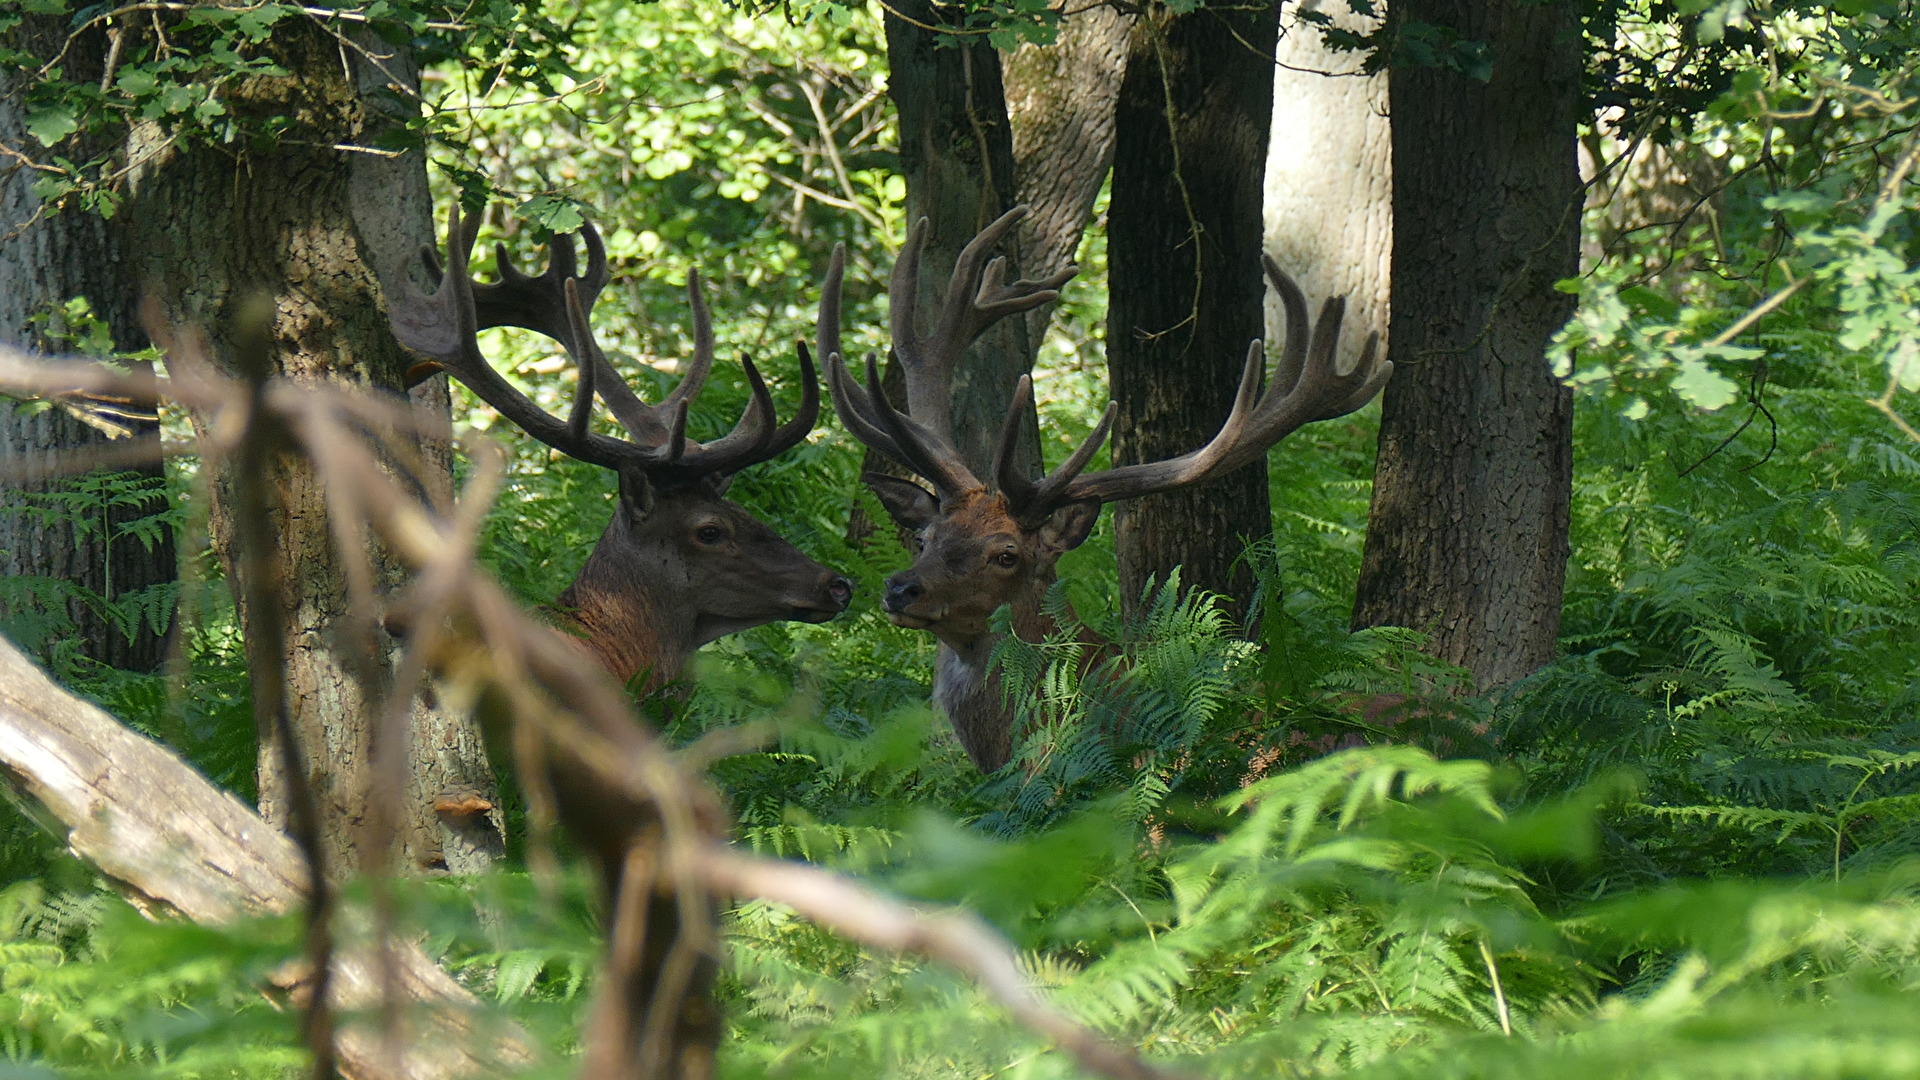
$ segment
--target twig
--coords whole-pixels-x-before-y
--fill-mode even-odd
[[[1899,388],[1899,377],[1896,371],[1890,375],[1886,389],[1879,397],[1866,399],[1866,403],[1882,413],[1900,430],[1916,443],[1920,443],[1920,432],[1899,414],[1892,404],[1893,398]]]
[[[1153,1065],[1106,1041],[1043,1001],[1028,985],[1009,946],[976,917],[965,912],[926,913],[880,895],[843,876],[804,864],[753,857],[724,847],[713,847],[701,853],[700,867],[709,887],[717,893],[775,901],[845,938],[873,947],[924,955],[966,972],[1017,1021],[1068,1051],[1087,1071],[1116,1080],[1174,1080],[1179,1074]]]
[[[254,299],[236,326],[235,360],[248,377],[244,427],[234,460],[234,525],[248,620],[249,664],[256,722],[275,737],[288,806],[288,830],[300,849],[309,874],[306,920],[306,958],[312,982],[304,1026],[314,1080],[332,1080],[337,1072],[331,1006],[333,892],[327,874],[318,809],[286,700],[281,585],[273,560],[274,538],[269,515],[269,465],[284,449],[281,426],[263,408],[271,372],[271,300]],[[149,326],[149,336],[160,342],[169,336],[163,328]]]

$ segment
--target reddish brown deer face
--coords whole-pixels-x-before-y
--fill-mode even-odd
[[[1037,596],[1053,582],[1055,565],[1062,554],[1084,543],[1099,515],[1098,503],[1076,503],[1058,508],[1037,525],[1023,524],[1013,513],[1004,494],[979,489],[963,493],[943,507],[932,494],[912,482],[874,474],[866,478],[897,525],[910,534],[914,565],[887,578],[882,608],[895,625],[930,631],[942,639],[955,643],[987,633],[992,612],[1020,595]]]
[[[836,320],[825,315],[838,309],[837,281],[823,294],[819,341],[836,410],[854,436],[932,484],[932,492],[893,478],[868,477],[892,517],[913,539],[915,563],[889,578],[881,604],[896,625],[927,629],[941,640],[934,691],[971,759],[985,772],[1008,761],[1012,716],[989,663],[993,641],[988,618],[1004,603],[1043,634],[1049,621],[1038,603],[1060,556],[1085,541],[1103,503],[1174,490],[1224,474],[1263,456],[1270,447],[1305,423],[1347,414],[1372,399],[1392,371],[1370,341],[1353,371],[1339,372],[1334,361],[1344,301],[1330,298],[1311,322],[1304,294],[1270,259],[1264,265],[1287,313],[1287,331],[1278,364],[1268,380],[1262,343],[1251,344],[1230,414],[1217,435],[1204,446],[1174,458],[1085,472],[1111,427],[1117,409],[1111,405],[1088,439],[1061,464],[1036,480],[1018,465],[1016,446],[1033,404],[1031,380],[1020,379],[985,483],[959,455],[951,432],[953,375],[965,349],[993,322],[1052,301],[1072,269],[1044,280],[1006,282],[1006,265],[988,254],[1025,211],[1018,207],[982,230],[959,255],[932,328],[924,332],[918,317],[919,262],[926,239],[926,220],[916,222],[894,268],[890,295],[893,354],[905,377],[904,413],[883,393],[877,357],[867,357],[865,386],[846,369]]]

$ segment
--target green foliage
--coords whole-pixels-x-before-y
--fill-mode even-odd
[[[1162,590],[1136,625],[1116,621],[1110,534],[1065,560],[1054,638],[1005,644],[997,660],[1030,733],[1006,771],[980,779],[927,705],[931,641],[885,623],[870,600],[905,556],[889,536],[846,539],[849,507],[885,518],[857,483],[860,449],[830,424],[792,454],[744,473],[730,494],[859,585],[855,609],[832,625],[771,625],[715,644],[689,683],[648,704],[677,742],[738,736],[710,771],[729,796],[743,847],[836,868],[918,902],[969,906],[1014,941],[1031,982],[1108,1038],[1201,1076],[1907,1077],[1920,1068],[1915,855],[1920,855],[1920,577],[1920,448],[1895,423],[1915,376],[1911,17],[1901,4],[1591,4],[1592,95],[1622,112],[1591,134],[1605,155],[1648,143],[1716,178],[1716,190],[1665,231],[1590,221],[1601,251],[1559,352],[1577,392],[1573,547],[1560,662],[1497,699],[1481,699],[1411,631],[1346,631],[1372,474],[1370,416],[1307,426],[1274,454],[1275,537],[1250,552],[1260,590],[1249,641],[1202,596]],[[847,333],[856,351],[883,345],[882,269],[903,225],[877,22],[870,13],[812,2],[757,16],[720,6],[588,3],[340,10],[469,64],[432,69],[416,137],[432,136],[443,197],[514,199],[486,228],[529,268],[541,238],[591,218],[605,233],[616,276],[596,316],[624,374],[655,400],[691,342],[681,290],[694,269],[710,283],[722,352],[763,356],[783,414],[799,399],[784,342],[811,334],[810,289],[835,241],[850,244]],[[8,818],[0,863],[0,1071],[23,1075],[275,1075],[300,1068],[291,1018],[260,997],[261,975],[296,950],[288,921],[214,931],[140,921],[23,819]],[[727,913],[725,1076],[1070,1076],[1074,1066],[945,969],[856,946],[763,902]],[[484,879],[406,883],[401,925],[479,996],[563,1054],[576,1049],[600,943],[588,882],[537,883],[512,868]],[[201,14],[180,40],[202,50],[168,71],[140,41],[113,82],[39,90],[30,133],[57,155],[112,118],[151,110],[183,138],[245,121],[199,109],[264,58],[292,11],[270,3]],[[193,592],[186,682],[68,669],[80,688],[243,794],[252,783],[252,730],[231,610]],[[611,510],[612,478],[501,431],[512,452],[510,487],[487,526],[485,558],[514,591],[537,604],[566,586]],[[1093,235],[1044,349],[1037,381],[1057,461],[1100,411],[1103,244]],[[573,384],[549,345],[501,335],[486,346],[515,384],[557,412]],[[747,399],[743,370],[723,361],[689,421],[697,438],[724,431]],[[1399,46],[1472,74],[1487,60],[1478,43],[1412,28]],[[33,504],[31,511],[101,521],[100,502],[139,494],[100,483]],[[1042,5],[953,11],[963,32],[1046,26]],[[66,583],[8,583],[64,612]],[[1095,656],[1077,638],[1083,624],[1118,644]],[[488,411],[463,399],[461,417],[488,428]]]
[[[78,543],[96,543],[108,570],[103,593],[70,579],[28,575],[0,578],[0,630],[27,649],[46,657],[58,671],[71,672],[77,662],[74,615],[77,610],[90,611],[130,640],[144,627],[154,634],[165,634],[172,617],[179,590],[177,583],[161,583],[136,590],[116,591],[111,577],[113,548],[118,544],[136,543],[150,551],[180,526],[183,515],[179,502],[170,498],[166,480],[137,473],[96,470],[86,475],[54,482],[43,489],[16,491],[0,512],[33,522],[57,525]]]

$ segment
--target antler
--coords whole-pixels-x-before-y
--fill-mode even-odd
[[[818,343],[827,363],[829,388],[839,417],[860,440],[914,470],[934,484],[944,498],[982,486],[964,464],[951,439],[952,378],[957,361],[976,338],[997,321],[1057,299],[1059,287],[1078,272],[1073,266],[1045,279],[1005,283],[1006,261],[1002,256],[988,261],[988,254],[1027,212],[1026,206],[1014,207],[978,233],[958,255],[932,333],[918,331],[919,266],[930,224],[924,217],[915,222],[892,272],[890,286],[892,355],[906,377],[908,413],[900,414],[881,391],[876,358],[868,356],[868,384],[863,389],[847,372],[839,350],[837,286],[831,300],[836,314],[831,342],[823,334]],[[821,327],[826,327],[829,297],[823,293]]]
[[[1328,298],[1309,331],[1305,293],[1271,259],[1263,256],[1263,267],[1279,294],[1288,318],[1284,350],[1266,394],[1258,394],[1265,355],[1260,341],[1251,344],[1232,411],[1216,436],[1199,450],[1165,461],[1117,467],[1086,475],[1079,475],[1109,431],[1117,409],[1112,403],[1092,434],[1069,459],[1036,484],[1018,472],[1011,449],[1031,388],[1025,379],[1004,425],[995,465],[996,478],[1018,517],[1042,517],[1061,504],[1083,501],[1106,502],[1149,495],[1205,481],[1248,464],[1305,423],[1349,414],[1372,400],[1391,374],[1392,363],[1378,358],[1378,334],[1371,335],[1353,371],[1337,372],[1335,358],[1344,312],[1344,297]]]
[[[590,223],[580,229],[588,251],[588,273],[578,278],[572,239],[554,238],[546,272],[531,278],[510,266],[503,244],[497,249],[501,281],[478,285],[470,278],[469,261],[478,230],[478,218],[463,220],[456,204],[449,217],[447,265],[444,272],[432,247],[423,249],[424,262],[441,280],[431,297],[404,283],[392,306],[389,318],[398,341],[426,358],[429,366],[447,371],[529,435],[570,456],[612,469],[639,468],[667,483],[729,473],[777,455],[802,440],[818,416],[818,384],[811,357],[801,348],[803,401],[790,422],[776,427],[771,395],[752,360],[743,360],[752,396],[746,411],[729,435],[705,446],[685,439],[686,408],[701,388],[714,360],[711,321],[697,275],[689,274],[688,293],[694,321],[695,350],[680,384],[658,405],[647,405],[618,375],[593,337],[587,313],[609,278],[603,244]],[[503,379],[486,360],[477,343],[477,331],[499,325],[530,329],[559,341],[580,368],[574,403],[565,423],[545,412]],[[587,425],[596,391],[633,440],[615,439],[589,432]],[[838,292],[837,267],[830,272],[832,290]]]

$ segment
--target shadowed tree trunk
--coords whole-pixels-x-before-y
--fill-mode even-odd
[[[1394,204],[1392,337],[1396,370],[1385,394],[1376,481],[1353,625],[1400,625],[1430,633],[1435,654],[1470,669],[1480,687],[1504,685],[1554,658],[1568,545],[1571,457],[1571,395],[1543,360],[1545,345],[1571,312],[1575,301],[1552,284],[1577,272],[1580,189],[1575,153],[1580,66],[1576,12],[1566,2],[1396,0],[1391,18],[1442,26],[1491,49],[1491,78],[1485,82],[1442,68],[1403,66],[1392,71]]]
[[[912,22],[936,26],[942,18],[926,0],[906,0],[889,7],[885,22],[889,61],[889,91],[898,113],[901,171],[907,182],[907,219],[930,218],[920,281],[921,310],[929,318],[940,309],[948,274],[959,252],[978,230],[1015,205],[1014,156],[999,54],[981,37],[970,37],[960,46],[937,47],[934,33]],[[988,475],[994,443],[1020,376],[1029,370],[1034,350],[1023,319],[1002,319],[985,332],[957,365],[954,379],[952,420],[955,445],[977,475]],[[1002,247],[1010,262],[1008,280],[1027,275],[1017,235]],[[1021,450],[1023,463],[1033,471],[1039,456],[1030,423]],[[867,465],[879,464],[870,453]]]
[[[286,115],[294,124],[278,141],[241,150],[184,143],[159,151],[136,174],[128,208],[134,269],[159,291],[170,324],[204,330],[215,362],[231,369],[235,314],[256,295],[272,298],[272,373],[297,381],[341,380],[399,392],[409,360],[388,331],[377,268],[392,267],[431,236],[420,156],[393,162],[333,147],[368,144],[387,121],[342,69],[340,42],[311,25],[286,23],[277,28],[267,50],[291,75],[239,83],[224,104],[245,123]],[[395,647],[380,627],[350,618],[347,580],[335,543],[366,543],[366,538],[333,536],[322,491],[308,462],[283,457],[271,464],[272,571],[282,595],[284,655],[263,655],[256,634],[248,633],[249,667],[257,673],[284,668],[290,717],[320,813],[328,872],[337,875],[367,865],[365,825],[373,794],[369,745]],[[491,796],[491,776],[475,723],[416,706],[395,849],[372,857],[395,869],[480,869],[498,842],[486,827],[442,825],[432,805],[438,793]],[[215,547],[238,593],[232,468],[223,464],[210,484]],[[259,785],[262,816],[284,827],[290,811],[277,737],[269,725],[261,731]],[[376,84],[412,75],[404,55],[388,55],[384,71],[361,79]],[[379,587],[398,583],[398,567],[381,558]],[[242,605],[242,626],[251,630],[254,615]],[[134,152],[151,132],[134,132]]]
[[[37,494],[75,491],[74,479],[0,483],[0,576],[9,586],[0,593],[0,618],[21,630],[38,615],[71,618],[83,656],[119,668],[151,672],[161,664],[177,568],[172,533],[164,530],[150,544],[122,532],[129,523],[165,509],[159,486],[163,470],[157,461],[115,470],[153,494],[54,514],[31,512],[50,508]],[[44,207],[31,188],[40,175],[12,159],[0,158],[0,342],[42,351],[75,352],[61,337],[72,329],[61,315],[65,302],[83,296],[110,334],[114,351],[129,354],[148,344],[135,319],[138,288],[125,278],[112,223],[87,210]],[[40,410],[18,407],[0,398],[0,465],[31,466],[112,442],[108,432],[62,407]],[[67,594],[76,588],[127,609],[129,596],[147,596],[149,613],[127,632],[93,605],[63,598],[52,601],[62,612],[44,612],[26,590],[36,584]],[[3,38],[6,45],[49,60],[58,52],[66,35],[65,19],[31,14]],[[0,72],[0,146],[38,148],[26,135],[24,98],[16,90],[18,75]],[[76,38],[64,61],[70,78],[97,81],[106,51],[105,34],[90,30]],[[158,446],[158,420],[144,409],[115,412],[101,419],[124,430],[122,437]],[[62,150],[80,161],[92,157],[97,145]]]
[[[1264,286],[1259,261],[1262,238],[1262,169],[1267,153],[1273,82],[1269,51],[1277,35],[1277,12],[1265,7],[1170,15],[1161,7],[1139,17],[1134,28],[1117,114],[1117,139],[1109,216],[1110,293],[1107,342],[1111,389],[1119,407],[1112,457],[1120,465],[1172,457],[1201,446],[1225,421],[1250,342],[1262,335]],[[1144,586],[1181,566],[1183,584],[1224,593],[1234,619],[1243,619],[1252,576],[1239,562],[1246,542],[1272,531],[1264,461],[1207,484],[1120,504],[1115,522],[1123,611],[1137,616]]]

